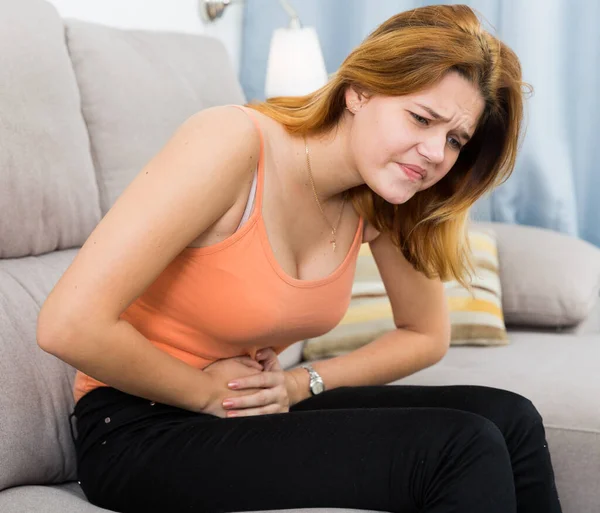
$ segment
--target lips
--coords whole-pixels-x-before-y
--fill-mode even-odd
[[[398,165],[402,170],[408,179],[413,182],[419,182],[423,180],[426,176],[426,172],[421,167],[403,164],[398,163]]]
[[[409,170],[419,174],[423,180],[426,176],[426,171],[422,168],[418,166],[411,165],[405,164],[399,164],[403,167]]]

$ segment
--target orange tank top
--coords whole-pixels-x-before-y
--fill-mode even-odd
[[[254,209],[247,222],[227,239],[207,247],[185,249],[175,257],[152,284],[120,315],[158,348],[198,369],[202,369],[218,359],[247,355],[253,358],[259,349],[270,347],[278,354],[293,343],[324,334],[334,328],[341,320],[349,305],[357,258],[362,241],[363,221],[361,217],[349,252],[340,266],[325,278],[314,280],[299,280],[288,275],[278,263],[271,249],[262,215],[262,205],[264,185],[264,142],[262,132],[254,116],[250,115],[260,134],[260,154],[257,168],[257,185]],[[107,385],[77,370],[74,385],[75,402],[95,388]]]

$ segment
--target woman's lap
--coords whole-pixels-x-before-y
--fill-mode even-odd
[[[503,434],[508,445],[521,443],[515,436],[523,422],[542,425],[542,418],[530,400],[514,392],[486,386],[468,385],[433,386],[401,385],[353,387],[343,387],[332,390],[327,394],[318,395],[301,402],[293,407],[294,411],[347,408],[444,408],[473,413],[481,416],[494,423]]]
[[[471,492],[484,502],[499,496],[498,486],[506,486],[505,497],[514,496],[509,454],[502,432],[510,428],[515,405],[529,415],[528,400],[509,392],[481,387],[440,387],[382,386],[378,387],[343,387],[303,401],[282,414],[224,419],[157,404],[110,389],[100,392],[84,407],[79,406],[78,424],[83,430],[78,441],[78,461],[82,486],[91,502],[122,511],[163,511],[176,501],[179,507],[200,508],[204,511],[232,511],[302,507],[345,507],[354,509],[421,511],[434,489],[440,498],[452,492],[453,484],[446,477],[461,471],[461,453],[472,439],[485,437],[484,444],[501,460],[493,478],[478,483],[478,489]],[[472,467],[486,463],[474,461]],[[482,465],[481,472],[491,471]],[[493,512],[493,503],[486,509]]]
[[[302,401],[292,407],[292,411],[302,411],[310,409],[369,408],[407,408],[412,407],[447,408],[471,412],[489,419],[501,428],[515,413],[515,407],[522,413],[540,419],[539,414],[529,399],[510,391],[491,387],[474,385],[426,386],[408,385],[391,385],[388,386],[341,387]]]

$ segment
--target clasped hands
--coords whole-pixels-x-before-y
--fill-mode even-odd
[[[224,418],[261,415],[288,412],[292,403],[291,399],[297,385],[292,375],[284,371],[274,350],[270,348],[266,348],[257,352],[255,361],[248,356],[240,356],[217,360],[202,370],[212,376],[216,383],[215,391],[207,406],[201,411]]]

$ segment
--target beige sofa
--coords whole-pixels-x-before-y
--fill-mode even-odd
[[[0,0],[0,505],[0,512],[90,513],[104,511],[88,503],[78,485],[68,418],[73,406],[71,390],[74,369],[41,350],[36,343],[36,319],[42,302],[92,230],[137,172],[190,114],[210,106],[245,101],[221,43],[201,36],[122,31],[72,20],[62,20],[53,7],[42,0]],[[511,389],[532,399],[544,417],[565,513],[592,513],[600,511],[600,381],[597,370],[600,359],[600,305],[596,306],[600,279],[600,252],[589,244],[545,231],[497,224],[508,321],[530,327],[511,330],[511,345],[497,348],[452,348],[440,363],[400,382],[426,385],[476,383]],[[295,344],[281,356],[287,368],[299,364],[303,343]]]

